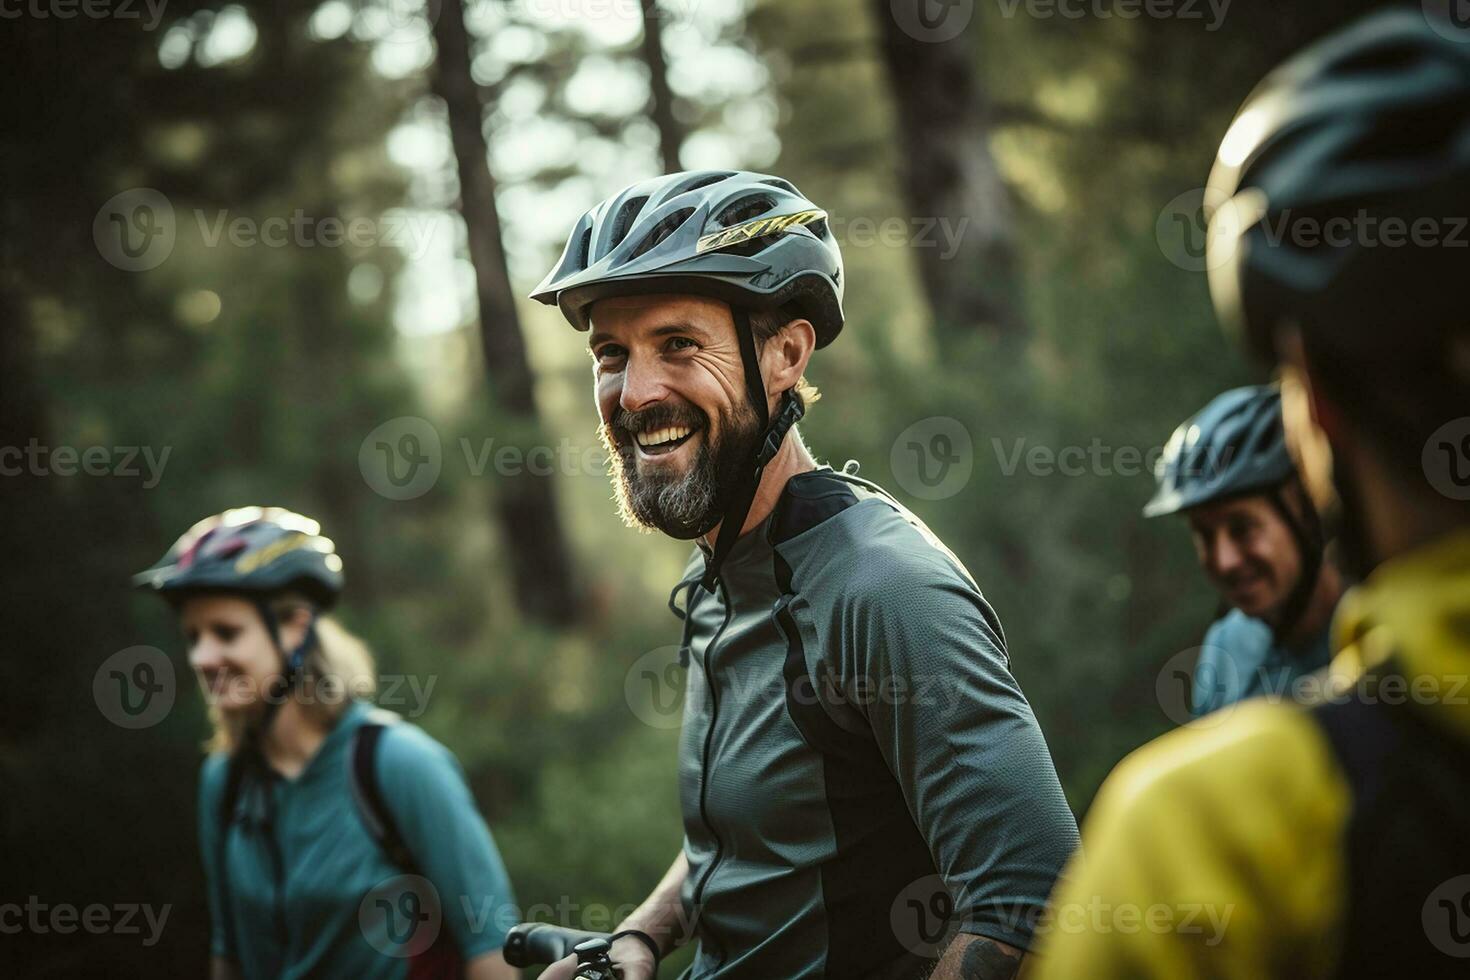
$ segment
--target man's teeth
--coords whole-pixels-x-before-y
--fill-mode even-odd
[[[646,448],[682,439],[693,431],[690,427],[676,426],[636,434],[635,438],[639,446]]]

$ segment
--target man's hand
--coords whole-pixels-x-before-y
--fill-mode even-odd
[[[614,942],[609,955],[622,980],[655,980],[656,964],[648,947],[635,938],[625,937]],[[540,980],[571,980],[577,968],[577,958],[572,954],[547,968],[541,975]]]

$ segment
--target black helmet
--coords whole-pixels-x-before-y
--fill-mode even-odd
[[[1176,429],[1164,449],[1156,470],[1158,489],[1142,512],[1147,518],[1173,514],[1207,503],[1278,486],[1294,475],[1294,466],[1285,442],[1280,391],[1276,385],[1235,388],[1218,395],[1207,406]]]
[[[791,302],[814,326],[818,348],[827,345],[842,329],[843,264],[825,213],[783,178],[743,171],[691,171],[665,175],[634,184],[585,213],[573,228],[560,260],[531,296],[541,303],[558,306],[577,330],[588,330],[590,304],[605,297],[666,292],[704,295],[750,310],[771,310]]]
[[[1207,260],[1212,297],[1224,323],[1258,356],[1273,362],[1276,325],[1292,321],[1321,358],[1347,362],[1371,381],[1383,378],[1389,364],[1443,372],[1451,362],[1444,347],[1452,332],[1463,336],[1468,318],[1462,291],[1454,287],[1468,267],[1464,216],[1470,215],[1470,42],[1470,31],[1432,22],[1427,11],[1400,9],[1375,14],[1304,50],[1265,78],[1243,106],[1221,144],[1206,197],[1221,202],[1211,219]],[[1416,221],[1436,236],[1432,244],[1412,236]],[[1388,242],[1391,221],[1396,227],[1396,244]],[[1338,235],[1324,235],[1335,221]]]
[[[247,507],[233,509],[198,522],[181,537],[155,566],[133,577],[135,585],[172,600],[201,592],[239,593],[259,599],[286,591],[303,592],[321,611],[333,606],[343,586],[342,563],[331,540],[322,536],[317,521],[278,507]]]

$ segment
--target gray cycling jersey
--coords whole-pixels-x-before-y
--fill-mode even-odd
[[[689,663],[680,754],[680,785],[689,872],[682,898],[700,944],[690,975],[724,980],[914,974],[958,930],[1029,948],[1031,933],[1060,869],[1078,844],[1077,829],[1038,724],[1010,670],[1000,623],[963,566],[915,517],[874,485],[824,467],[791,478],[770,518],[736,542],[713,595],[693,584],[703,572],[705,551],[696,549],[679,590],[689,588],[683,650]]]

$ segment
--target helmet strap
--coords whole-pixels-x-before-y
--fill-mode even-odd
[[[1277,642],[1283,642],[1304,615],[1316,589],[1323,565],[1324,537],[1320,518],[1305,492],[1297,494],[1305,512],[1300,519],[1292,510],[1285,498],[1285,487],[1294,480],[1276,486],[1269,494],[1269,499],[1287,525],[1298,548],[1302,566],[1297,581],[1288,595],[1273,631]]]
[[[731,306],[744,369],[748,397],[757,414],[762,437],[740,483],[731,494],[721,521],[720,530],[700,583],[705,590],[713,593],[721,566],[740,536],[759,486],[764,468],[776,454],[787,432],[804,415],[804,404],[792,390],[783,393],[782,405],[774,421],[770,420],[765,387],[761,373],[748,309]]]
[[[282,663],[282,675],[275,680],[268,695],[260,729],[262,734],[268,729],[285,696],[302,677],[305,658],[319,642],[316,626],[316,613],[312,611],[304,634],[300,642],[290,651],[283,650],[279,620],[270,604],[270,597],[258,597],[255,601],[256,608],[264,623]]]

